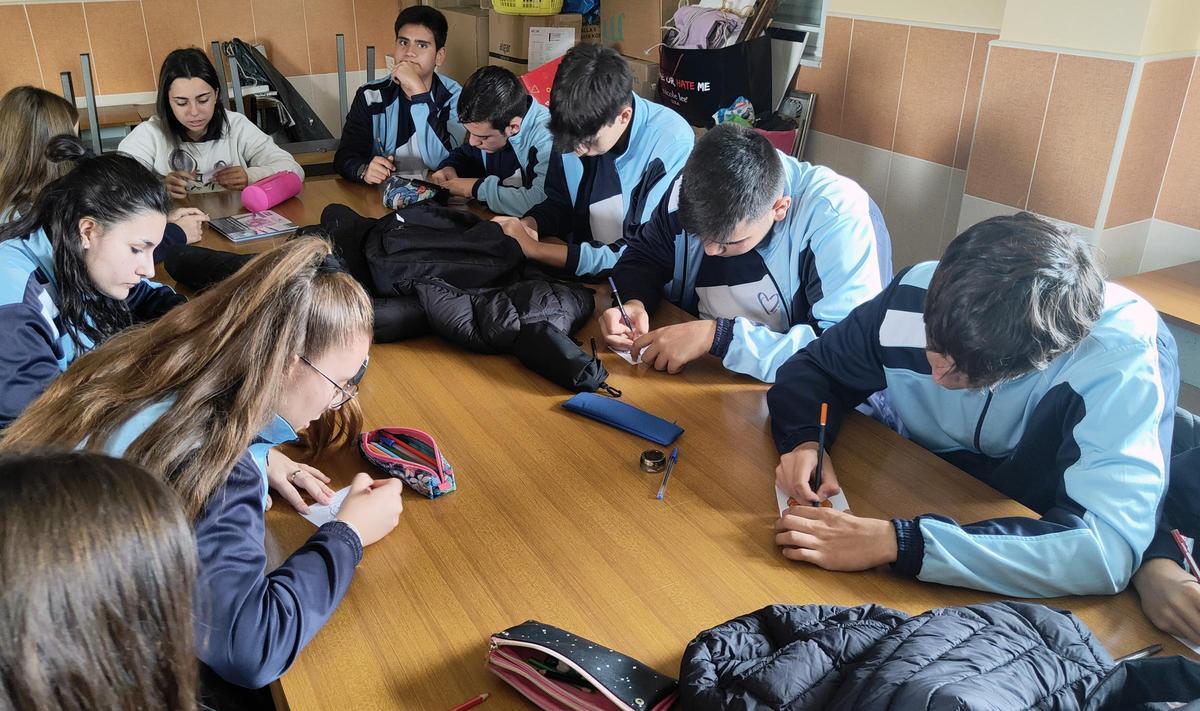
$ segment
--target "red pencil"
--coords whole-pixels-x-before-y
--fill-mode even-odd
[[[452,708],[450,711],[465,711],[481,704],[489,697],[490,693],[483,693],[467,701]]]
[[[1200,569],[1197,568],[1197,564],[1187,546],[1183,535],[1177,529],[1173,529],[1171,533],[1193,576],[1200,582]]]

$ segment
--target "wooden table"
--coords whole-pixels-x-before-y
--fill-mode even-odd
[[[1200,260],[1175,266],[1120,278],[1115,281],[1144,297],[1162,314],[1195,327],[1200,326]]]
[[[997,599],[991,594],[917,582],[882,570],[841,574],[786,561],[772,542],[776,512],[772,474],[778,459],[769,434],[765,384],[728,373],[713,359],[702,359],[678,377],[627,365],[611,352],[601,357],[627,402],[680,423],[686,430],[665,501],[654,500],[660,477],[638,470],[638,453],[653,444],[569,413],[559,406],[570,395],[519,365],[513,357],[474,355],[433,337],[373,346],[360,397],[368,426],[401,425],[422,428],[434,434],[457,472],[459,491],[432,502],[407,492],[400,527],[368,550],[342,605],[274,689],[280,709],[446,709],[485,690],[493,694],[484,709],[528,708],[517,695],[484,668],[488,635],[532,617],[567,629],[638,658],[663,672],[677,676],[684,647],[700,631],[771,603],[883,604],[909,612]],[[936,511],[964,521],[1032,513],[876,422],[855,414],[847,420],[832,453],[852,508],[858,514],[883,518]],[[1079,614],[1114,656],[1160,642],[1168,653],[1183,653],[1183,647],[1148,624],[1132,592],[1110,597],[1075,597],[1046,601]],[[277,208],[293,219],[319,214],[318,200],[330,198],[366,207],[368,189],[332,181],[307,187],[298,202]],[[267,513],[273,557],[280,560],[312,534],[313,527],[284,505]],[[317,463],[343,487],[357,470],[371,469],[352,450]],[[667,304],[656,323],[691,318]],[[608,301],[605,293],[597,293],[597,313]],[[580,335],[598,335],[595,321]]]

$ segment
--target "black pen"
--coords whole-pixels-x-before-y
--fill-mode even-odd
[[[617,304],[617,306],[626,326],[629,330],[631,334],[634,333],[634,328],[623,306],[618,290],[612,277],[610,276],[608,280],[613,293],[613,297]]]
[[[825,449],[826,426],[827,412],[827,403],[821,403],[819,426],[818,445],[817,460],[813,477],[813,492],[817,495],[822,483],[822,477],[823,457]],[[820,507],[819,500],[811,505],[815,507]]]

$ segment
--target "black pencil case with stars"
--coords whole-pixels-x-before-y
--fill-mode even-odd
[[[678,682],[623,654],[553,626],[531,620],[493,635],[490,640],[487,667],[541,709],[595,711],[664,711],[673,705],[677,696]]]

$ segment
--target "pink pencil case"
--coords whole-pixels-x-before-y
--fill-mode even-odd
[[[531,620],[491,636],[487,661],[488,668],[539,708],[556,711],[667,711],[677,699],[678,682],[623,654],[553,626]]]
[[[432,499],[456,490],[456,482],[453,469],[443,456],[439,447],[431,435],[415,428],[391,428],[382,428],[362,433],[359,441],[360,451],[366,459],[392,476],[400,479],[411,488],[424,496]]]

